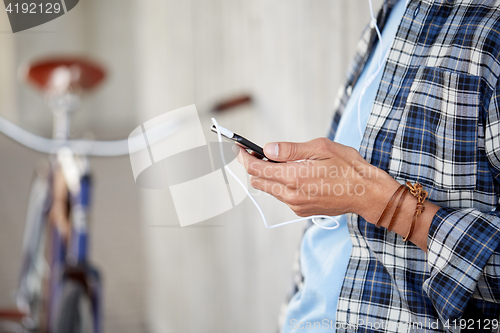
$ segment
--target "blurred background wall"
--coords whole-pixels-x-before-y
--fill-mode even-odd
[[[28,61],[42,56],[64,54],[86,55],[102,62],[108,68],[109,78],[100,89],[87,97],[72,124],[74,137],[91,134],[98,139],[123,139],[138,125],[155,116],[185,105],[196,104],[208,139],[216,140],[209,130],[210,108],[218,101],[242,93],[250,93],[255,103],[217,116],[219,123],[261,144],[274,140],[302,141],[326,135],[332,114],[333,104],[358,39],[369,17],[367,0],[83,0],[67,14],[47,24],[13,35],[8,25],[6,13],[0,10],[0,115],[39,135],[51,136],[51,115],[38,92],[18,81],[18,68]],[[105,284],[105,332],[274,332],[277,328],[280,306],[290,288],[292,265],[304,224],[266,230],[248,199],[231,211],[192,228],[175,228],[178,223],[168,191],[139,189],[134,183],[128,157],[116,158],[93,158],[91,162],[95,181],[92,220],[92,259],[103,273]],[[12,304],[21,258],[21,244],[28,193],[34,166],[43,155],[28,150],[0,135],[0,307]],[[294,217],[285,207],[267,196],[257,196],[272,224]]]

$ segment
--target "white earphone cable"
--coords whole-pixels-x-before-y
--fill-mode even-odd
[[[377,25],[377,21],[375,18],[373,10],[372,0],[368,0],[370,9],[370,13],[371,17],[370,26],[376,31],[379,41],[379,62],[378,67],[375,73],[368,78],[362,89],[358,101],[357,112],[358,120],[357,118],[358,124],[358,128],[360,136],[363,137],[363,132],[361,122],[361,103],[363,98],[366,91],[371,85],[380,72],[383,67],[384,61],[387,57],[390,50],[384,55],[383,52],[383,41],[381,33]]]
[[[218,138],[221,157],[224,168],[238,183],[243,189],[256,207],[260,214],[266,228],[271,229],[294,223],[311,219],[311,221],[319,227],[324,229],[331,230],[337,229],[340,225],[338,220],[334,217],[329,216],[325,215],[316,215],[308,217],[305,217],[269,226],[266,219],[265,215],[260,206],[256,201],[247,188],[243,183],[233,172],[228,166],[225,159],[223,150],[222,141],[222,137],[220,133],[218,124],[216,120],[212,117],[212,122],[217,130],[217,134]],[[336,225],[332,227],[326,227],[317,222],[316,219],[330,220],[335,221]]]
[[[337,229],[340,225],[338,220],[334,217],[323,215],[316,215],[284,222],[270,226],[267,224],[267,220],[260,206],[256,201],[247,188],[235,174],[231,171],[226,162],[223,152],[222,139],[217,121],[212,117],[212,122],[216,128],[217,132],[221,156],[222,161],[225,169],[238,183],[244,190],[256,207],[262,217],[265,227],[270,229],[294,223],[311,219],[312,222],[321,228],[329,230]],[[383,52],[383,42],[381,33],[374,15],[372,1],[368,0],[370,9],[371,21],[371,27],[375,29],[379,40],[379,58],[378,67],[375,73],[368,78],[360,93],[358,101],[357,116],[358,114],[358,128],[361,138],[363,134],[361,122],[361,105],[363,97],[367,89],[374,81],[383,67],[383,64],[390,50],[384,55]],[[316,219],[331,220],[335,221],[336,225],[332,227],[325,227],[316,221]]]

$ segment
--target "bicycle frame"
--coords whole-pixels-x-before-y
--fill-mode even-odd
[[[88,218],[90,208],[92,184],[89,169],[88,156],[119,156],[128,155],[142,150],[143,134],[123,140],[106,141],[70,140],[70,115],[80,106],[80,94],[95,87],[103,80],[105,73],[100,66],[80,58],[53,58],[43,60],[27,66],[26,79],[43,92],[46,102],[53,112],[53,139],[37,136],[0,117],[0,132],[21,144],[36,151],[49,154],[49,162],[44,170],[38,170],[32,185],[29,201],[23,245],[23,259],[16,299],[17,309],[0,310],[0,330],[5,327],[14,332],[59,333],[64,310],[68,309],[64,303],[66,287],[70,282],[82,287],[77,292],[83,291],[90,301],[92,324],[92,333],[101,333],[102,301],[102,288],[100,274],[89,262],[88,251],[90,238]],[[56,188],[56,181],[61,173],[63,177],[64,183],[62,193],[66,194],[62,207],[66,206],[68,215],[64,218],[55,220],[52,213],[55,203],[55,194],[60,194]],[[182,124],[173,121],[155,128],[149,143],[153,144],[178,131]],[[226,109],[227,105],[223,103],[219,110]],[[240,103],[248,101],[244,98]]]
[[[18,318],[24,331],[33,331],[45,333],[73,332],[71,326],[60,324],[68,321],[63,317],[69,308],[66,302],[73,302],[73,312],[79,315],[80,307],[73,299],[65,298],[66,286],[71,283],[83,291],[82,296],[89,300],[90,314],[86,324],[91,320],[91,326],[88,332],[101,333],[101,290],[100,273],[89,263],[88,256],[89,235],[88,230],[88,215],[90,204],[91,183],[87,157],[79,154],[67,146],[70,130],[70,115],[80,105],[79,86],[74,84],[80,77],[82,67],[74,66],[67,67],[59,66],[52,70],[52,86],[46,93],[46,100],[54,114],[53,140],[60,146],[51,154],[49,166],[45,173],[38,174],[33,185],[29,208],[23,245],[24,255],[17,296]]]
[[[61,319],[62,311],[64,307],[64,300],[62,295],[65,282],[71,280],[82,285],[88,297],[91,301],[92,313],[93,332],[97,333],[101,332],[101,290],[100,273],[88,262],[89,232],[88,214],[90,207],[91,178],[87,168],[87,162],[86,157],[74,155],[70,149],[62,149],[58,154],[54,169],[56,173],[58,166],[64,176],[68,191],[67,201],[69,208],[70,234],[66,234],[66,230],[61,230],[60,225],[49,219],[50,231],[49,236],[51,240],[50,245],[50,259],[51,272],[48,283],[48,295],[46,305],[47,312],[45,317],[50,321],[46,324],[47,332],[58,332],[57,326]],[[78,159],[83,163],[77,163]]]

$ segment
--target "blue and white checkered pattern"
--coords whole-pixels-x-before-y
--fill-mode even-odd
[[[500,317],[500,216],[499,208],[500,176],[500,1],[410,0],[390,52],[359,152],[370,163],[386,171],[399,182],[420,182],[430,195],[429,200],[442,207],[434,217],[429,233],[427,254],[411,243],[402,241],[400,236],[368,223],[363,218],[350,214],[348,221],[354,246],[338,304],[337,323],[354,324],[338,331],[395,332],[454,331],[453,320],[460,319],[469,301],[491,319]],[[362,70],[373,47],[372,31],[368,27],[361,41],[346,83],[341,90],[329,137],[333,138],[341,115],[357,78]],[[383,21],[394,4],[395,0],[387,0],[381,15]]]

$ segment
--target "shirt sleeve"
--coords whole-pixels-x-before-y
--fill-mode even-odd
[[[423,286],[425,291],[433,303],[442,320],[453,320],[461,317],[471,297],[478,298],[500,304],[500,212],[498,204],[494,211],[484,212],[471,208],[464,209],[448,208],[441,208],[434,217],[430,227],[427,245],[428,253],[428,265],[430,277],[425,281]],[[500,179],[500,81],[498,81],[489,101],[489,105],[485,106],[484,124],[485,144],[485,149],[490,168],[497,183]]]
[[[500,284],[500,247],[498,247],[491,256],[478,279],[477,286],[472,296],[474,298],[484,300],[490,302],[496,303],[500,303],[500,292],[498,287]]]
[[[463,209],[441,208],[435,215],[429,231],[428,244],[428,260],[430,277],[423,283],[424,290],[431,299],[442,320],[453,320],[461,317],[469,300],[475,291],[480,279],[482,283],[480,288],[483,295],[489,295],[492,301],[498,302],[500,300],[498,279],[498,266],[494,270],[490,260],[495,261],[499,254],[497,250],[500,243],[500,215],[496,212],[484,213],[474,209]],[[488,273],[484,269],[488,267]]]

